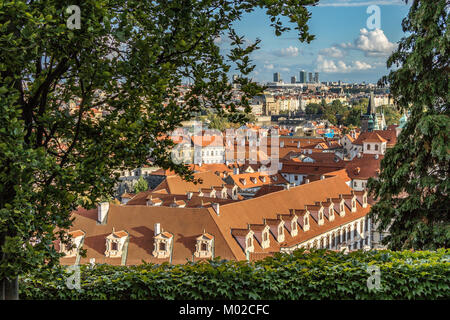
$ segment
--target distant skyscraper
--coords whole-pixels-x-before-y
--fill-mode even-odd
[[[309,72],[308,75],[308,82],[311,83],[313,82],[313,76],[312,72]]]
[[[275,73],[274,73],[273,77],[273,81],[276,82],[281,82],[281,76],[279,72]]]
[[[307,81],[307,72],[303,70],[301,70],[299,76],[300,74],[300,83],[306,83]]]
[[[293,76],[291,78],[291,84],[295,84],[296,82],[296,78],[297,77]]]
[[[319,73],[317,72],[315,72],[314,77],[314,81],[315,83],[319,83]]]

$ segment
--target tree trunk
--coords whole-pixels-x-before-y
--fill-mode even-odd
[[[18,280],[18,276],[16,278],[12,280],[4,279],[0,280],[0,300],[19,300]]]

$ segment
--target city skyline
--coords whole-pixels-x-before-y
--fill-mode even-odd
[[[274,73],[279,71],[281,78],[288,83],[292,76],[299,77],[299,70],[306,70],[320,73],[320,81],[341,81],[351,83],[376,83],[381,77],[389,72],[386,66],[386,61],[389,56],[396,48],[398,41],[405,35],[401,28],[401,21],[406,16],[410,6],[401,1],[359,1],[353,0],[343,1],[322,1],[317,7],[308,7],[312,14],[309,24],[311,33],[317,37],[309,44],[299,43],[294,29],[280,37],[275,36],[274,31],[266,17],[264,10],[257,10],[250,14],[246,14],[242,20],[235,24],[238,33],[245,36],[247,43],[251,43],[261,38],[260,49],[250,56],[256,67],[250,76],[257,82],[271,82]],[[368,20],[371,14],[366,12],[370,5],[376,5],[380,10],[380,29],[370,27]],[[225,35],[216,40],[225,54],[229,47],[229,41]],[[286,19],[280,19],[287,25],[292,26]],[[232,69],[229,74],[236,72]]]

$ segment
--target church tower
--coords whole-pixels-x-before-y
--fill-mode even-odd
[[[362,132],[377,130],[386,130],[386,124],[383,112],[380,107],[381,112],[377,114],[377,109],[375,104],[373,91],[372,93],[371,91],[366,113],[361,116],[361,128]]]

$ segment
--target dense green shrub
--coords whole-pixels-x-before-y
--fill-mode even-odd
[[[299,250],[290,255],[277,253],[275,257],[252,263],[216,260],[205,263],[187,263],[183,265],[164,265],[145,264],[130,267],[105,265],[81,266],[81,290],[69,289],[65,283],[67,274],[62,269],[40,270],[20,279],[20,299],[203,299],[208,300],[221,299],[372,299],[450,299],[450,249],[442,249],[434,252],[428,251],[404,252],[385,251],[353,252],[346,255],[341,253],[319,250],[308,253]],[[369,289],[367,283],[370,275],[367,270],[371,264],[380,267],[381,289]]]

